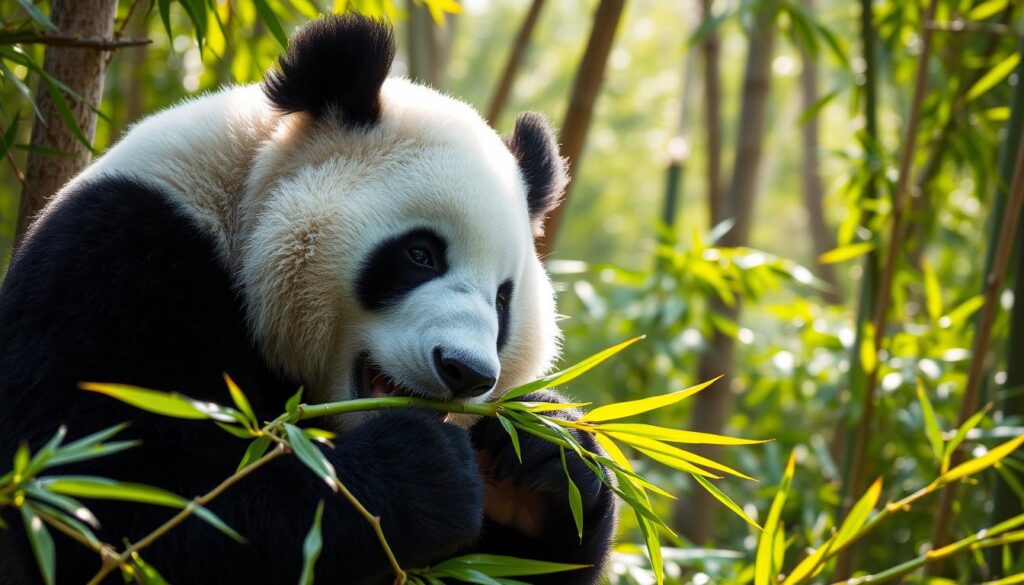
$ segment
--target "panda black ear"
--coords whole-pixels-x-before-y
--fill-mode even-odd
[[[355,13],[326,17],[310,22],[292,36],[286,53],[280,57],[280,71],[269,72],[262,83],[263,91],[275,109],[283,113],[307,112],[318,118],[332,114],[339,115],[342,122],[355,126],[371,125],[380,118],[380,89],[390,69],[395,53],[395,43],[391,26]]]
[[[527,200],[530,216],[538,236],[544,219],[548,213],[558,206],[568,181],[566,162],[560,155],[557,139],[553,130],[546,118],[540,114],[527,112],[517,118],[512,134],[506,138],[507,146],[517,160],[527,187]]]

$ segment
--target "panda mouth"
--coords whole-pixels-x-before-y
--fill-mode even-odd
[[[413,397],[417,395],[403,386],[386,373],[370,359],[369,353],[364,352],[357,358],[354,374],[356,390],[360,398],[404,397]]]

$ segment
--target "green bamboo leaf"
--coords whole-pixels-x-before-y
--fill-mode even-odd
[[[583,526],[582,503],[581,494],[578,488],[572,479],[568,469],[564,448],[560,448],[560,454],[562,466],[566,477],[568,489],[568,496],[570,507],[577,530],[580,541],[582,543]]]
[[[179,508],[188,505],[188,500],[163,489],[142,484],[119,482],[104,478],[85,476],[55,476],[39,478],[39,486],[48,491],[69,496],[111,500],[128,501]]]
[[[16,113],[7,129],[4,130],[2,137],[0,137],[0,157],[4,157],[9,152],[15,141],[19,123],[19,114]]]
[[[172,33],[171,26],[170,8],[171,0],[157,0],[157,3],[161,20],[163,24],[169,40],[173,40],[174,37]]]
[[[587,413],[578,420],[578,422],[600,422],[625,418],[646,412],[667,407],[677,403],[700,392],[723,377],[721,375],[713,379],[691,387],[668,394],[603,406],[597,408]]]
[[[55,579],[56,561],[55,550],[53,540],[41,518],[27,505],[21,505],[20,509],[26,531],[43,580],[48,585],[53,585]]]
[[[693,475],[694,480],[710,493],[716,499],[724,505],[730,510],[750,525],[760,531],[762,528],[742,510],[743,509],[717,487],[708,480],[698,475]]]
[[[24,101],[31,106],[36,116],[40,120],[44,119],[33,96],[31,91],[25,83],[12,71],[8,67],[1,58],[0,60],[0,70],[3,74],[3,79],[8,80],[14,85],[16,89],[21,95]],[[17,126],[13,122],[12,126]]]
[[[73,516],[66,513],[59,509],[47,504],[34,500],[31,504],[33,510],[42,517],[49,516],[51,521],[63,523],[69,528],[76,532],[91,544],[98,547],[103,544],[94,533],[90,527]]]
[[[987,92],[1010,75],[1020,61],[1020,53],[1014,51],[1006,58],[999,63],[989,69],[986,74],[971,86],[966,95],[965,99],[965,103],[969,103]]]
[[[107,443],[92,445],[74,449],[75,450],[62,449],[47,462],[46,469],[69,463],[104,457],[129,449],[136,447],[142,443],[136,439],[131,441],[118,441]]]
[[[314,581],[314,573],[315,565],[319,557],[322,550],[322,543],[321,526],[324,507],[324,503],[321,499],[315,512],[313,522],[304,540],[303,547],[303,568],[299,581],[299,585],[312,585]]]
[[[47,31],[55,33],[59,33],[59,30],[46,15],[41,12],[34,4],[32,0],[18,0],[19,4],[37,26]]]
[[[244,544],[247,542],[245,538],[227,524],[215,514],[207,508],[190,503],[189,505],[194,515],[203,520],[221,532],[239,543]]]
[[[625,434],[651,438],[670,443],[726,445],[750,445],[764,443],[768,441],[738,438],[701,432],[680,430],[639,423],[607,423],[596,426],[600,432]]]
[[[337,491],[338,478],[335,469],[320,450],[305,436],[301,429],[291,424],[285,423],[285,427],[289,442],[294,452],[305,465],[328,484],[332,490]]]
[[[942,315],[942,311],[943,305],[941,289],[937,276],[929,261],[925,259],[922,262],[922,269],[924,280],[927,313],[934,323],[937,323]]]
[[[922,411],[925,427],[925,432],[934,455],[938,462],[942,462],[944,449],[943,445],[942,432],[939,427],[933,407],[926,394],[923,382],[919,377],[917,387],[917,392]]]
[[[504,402],[523,396],[532,392],[564,384],[571,381],[635,343],[642,340],[645,336],[638,336],[601,351],[566,369],[546,376],[534,381],[511,389],[502,396],[499,401]]]
[[[43,502],[67,513],[87,523],[94,528],[99,528],[99,522],[90,510],[75,499],[45,490],[37,482],[33,481],[25,487],[25,492],[27,496],[40,502]]]
[[[873,372],[878,364],[878,357],[875,344],[875,331],[872,323],[865,323],[863,326],[863,334],[858,353],[862,368],[864,372]]]
[[[991,0],[979,3],[970,10],[967,15],[967,19],[971,21],[982,21],[1000,12],[1006,8],[1009,0]]]
[[[841,547],[850,541],[863,527],[868,520],[877,503],[881,493],[882,479],[878,478],[853,506],[836,534],[836,546]]]
[[[978,425],[984,418],[992,406],[991,402],[982,409],[973,415],[958,428],[954,438],[947,443],[944,451],[940,468],[941,473],[945,473],[948,469],[952,455],[966,437],[968,433]]]
[[[725,465],[704,457],[646,437],[640,437],[633,435],[625,435],[617,433],[609,433],[610,436],[624,443],[631,445],[646,454],[650,452],[656,453],[666,457],[684,462],[691,467],[700,466],[719,471],[744,479],[754,481],[754,479]],[[708,477],[719,479],[712,474],[706,473],[699,473]],[[682,468],[683,471],[692,472]]]
[[[47,443],[32,457],[27,465],[21,473],[22,476],[31,477],[43,469],[52,458],[56,452],[66,435],[67,431],[66,427],[61,425]]]
[[[235,437],[246,440],[250,439],[255,435],[248,429],[220,422],[214,422],[218,427]]]
[[[998,463],[1017,449],[1024,443],[1024,434],[1001,444],[988,451],[983,455],[963,463],[951,469],[934,481],[940,485],[951,483],[980,472]]]
[[[774,497],[757,546],[754,579],[755,585],[771,585],[779,569],[774,566],[775,541],[780,524],[782,511],[790,488],[795,470],[795,455],[791,454],[781,481]]]
[[[288,42],[287,36],[283,29],[277,16],[265,0],[252,0],[260,19],[282,47],[287,48]]]
[[[451,558],[436,565],[425,573],[429,574],[437,570],[444,570],[466,568],[478,570],[496,578],[505,577],[528,576],[571,571],[588,567],[590,565],[558,563],[545,561],[525,559],[508,556],[481,553],[467,555]]]
[[[136,551],[131,557],[131,565],[134,572],[134,576],[138,581],[140,585],[168,585],[167,581],[160,574],[156,569],[144,561]]]
[[[942,320],[944,326],[948,327],[965,323],[973,314],[983,306],[985,301],[984,296],[979,294],[972,297],[966,300],[948,313]]]
[[[518,433],[513,423],[505,417],[498,415],[499,422],[510,438],[512,445],[518,460],[522,464],[522,458],[519,438]]]
[[[871,242],[860,242],[838,247],[819,256],[818,262],[822,264],[833,264],[842,262],[862,256],[875,249],[875,244]]]
[[[524,402],[512,400],[501,404],[502,408],[512,410],[516,410],[535,413],[549,412],[567,410],[586,407],[592,403],[586,402],[567,403],[547,402]]]
[[[63,122],[71,132],[77,140],[91,152],[95,154],[96,152],[90,140],[85,135],[59,88],[49,76],[45,74],[41,76],[51,98],[51,100]]]
[[[155,391],[138,387],[118,384],[84,382],[79,385],[81,389],[107,395],[138,408],[165,416],[187,419],[206,419],[211,418],[209,414],[196,408],[195,401],[178,394]]]
[[[297,413],[299,405],[300,405],[303,392],[303,388],[301,386],[296,393],[286,402],[286,411],[289,417],[294,417]]]
[[[255,427],[259,426],[259,422],[248,400],[242,391],[228,374],[224,372],[223,377],[235,404],[242,413],[246,416],[248,420]]]
[[[265,454],[271,443],[271,437],[264,435],[251,442],[241,460],[236,470],[237,471],[251,464],[262,457]]]
[[[639,508],[633,507],[636,517],[649,557],[657,585],[662,585],[664,581],[664,562],[657,527],[646,515],[640,515]],[[634,487],[632,483],[628,482],[623,486],[637,498],[646,504],[648,510],[650,505],[646,494]]]

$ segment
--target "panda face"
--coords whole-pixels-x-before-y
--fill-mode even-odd
[[[544,214],[557,199],[564,184],[564,169],[550,130],[540,117],[521,118],[508,142],[503,141],[468,105],[406,80],[388,79],[372,94],[373,104],[352,105],[350,95],[334,104],[301,93],[328,76],[310,76],[292,88],[288,78],[273,78],[266,90],[271,106],[282,111],[277,127],[256,154],[238,211],[238,281],[256,337],[270,361],[305,384],[314,402],[394,395],[411,395],[443,400],[483,401],[545,372],[556,356],[559,339],[551,285],[532,244]],[[307,51],[300,33],[289,51]],[[295,68],[282,61],[285,74],[295,77]],[[316,55],[331,51],[317,46]]]

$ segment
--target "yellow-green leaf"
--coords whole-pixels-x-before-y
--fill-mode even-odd
[[[990,403],[973,415],[958,428],[954,437],[946,445],[943,455],[940,469],[940,473],[945,473],[948,469],[952,455],[966,437],[968,433],[982,421],[992,407],[992,403]]]
[[[254,426],[258,426],[258,420],[255,415],[249,402],[242,391],[228,374],[224,372],[223,377],[235,404],[241,412],[245,414],[247,418]]]
[[[988,0],[977,5],[970,10],[967,15],[968,20],[973,21],[982,21],[1002,11],[1008,4],[1008,0]]]
[[[875,333],[873,325],[870,322],[863,325],[863,335],[859,351],[859,357],[861,362],[861,366],[864,372],[873,372],[877,366],[877,353],[875,345]]]
[[[853,538],[865,524],[876,505],[881,493],[882,481],[879,477],[854,505],[843,522],[836,536],[836,546],[841,547]]]
[[[933,407],[926,394],[923,382],[919,377],[917,388],[918,397],[922,410],[925,428],[925,432],[934,455],[937,461],[941,462],[943,455],[943,445],[942,432],[938,425],[935,413]]]
[[[670,443],[704,444],[723,445],[748,445],[764,443],[768,441],[738,438],[701,432],[680,430],[639,423],[609,423],[596,425],[601,432],[625,434],[651,438]]]
[[[1001,444],[988,451],[983,455],[960,464],[939,477],[935,482],[941,485],[956,481],[980,472],[994,465],[1012,453],[1024,443],[1024,434]]]
[[[991,68],[990,70],[969,89],[966,95],[966,103],[970,102],[984,94],[996,85],[1008,77],[1020,61],[1020,53],[1014,51],[1005,59]]]
[[[603,406],[597,408],[585,414],[577,422],[597,422],[620,419],[673,405],[703,390],[722,377],[721,375],[713,379],[691,387],[668,394]]]
[[[511,389],[502,396],[500,401],[505,402],[536,391],[567,383],[571,381],[635,343],[642,340],[645,336],[638,336],[603,350],[564,370],[546,376],[534,381]]]
[[[780,523],[781,515],[792,481],[795,469],[795,455],[791,454],[781,481],[772,502],[769,512],[759,539],[756,552],[754,581],[755,585],[769,585],[774,582],[778,570],[774,565],[775,541]]]
[[[574,482],[569,472],[564,448],[560,448],[560,454],[562,467],[566,477],[568,490],[568,496],[570,507],[580,542],[582,542],[583,528],[583,521],[582,500],[580,491]]]
[[[716,486],[706,479],[698,475],[691,476],[714,497],[743,520],[758,530],[761,530],[761,526],[747,515],[737,504]]]
[[[688,451],[645,437],[615,433],[609,433],[612,437],[637,448],[652,451],[671,458],[678,459],[690,464],[701,466],[719,471],[744,479],[754,481],[753,478],[725,465]]]
[[[196,408],[195,401],[178,394],[162,392],[133,386],[116,384],[83,382],[79,385],[81,389],[107,395],[143,410],[166,416],[187,419],[207,419],[212,418],[209,414]]]
[[[20,509],[27,534],[43,580],[48,585],[52,585],[55,580],[56,560],[54,542],[41,518],[27,505],[21,505]]]
[[[304,540],[303,547],[303,568],[300,576],[299,585],[313,585],[314,573],[315,564],[319,557],[322,549],[322,544],[321,525],[324,506],[322,499],[317,506],[311,526]]]
[[[922,265],[922,269],[924,280],[925,296],[927,313],[933,322],[937,322],[942,315],[942,310],[943,306],[941,288],[936,273],[928,260],[923,260]]]
[[[824,264],[833,264],[838,263],[862,256],[875,248],[875,244],[870,242],[861,242],[838,247],[820,255],[818,259],[819,263]]]

